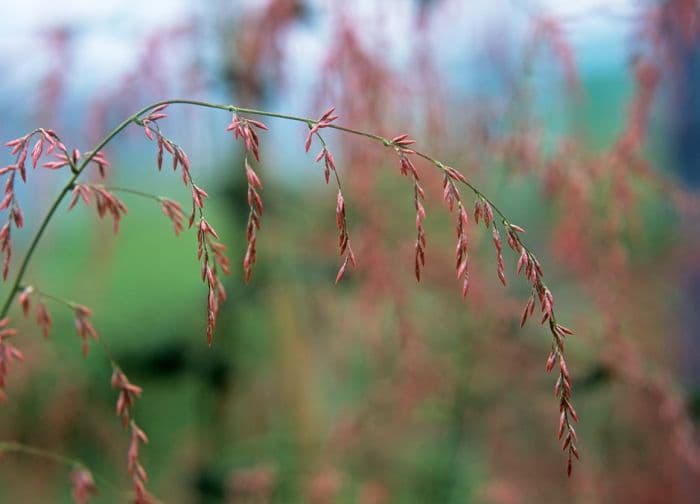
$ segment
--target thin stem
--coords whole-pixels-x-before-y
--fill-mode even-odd
[[[75,309],[78,303],[72,301],[46,292],[38,289],[34,286],[34,293],[41,298],[49,299],[53,301],[64,305],[72,309]],[[19,290],[21,290],[25,287],[20,285]]]
[[[16,442],[10,442],[0,442],[0,453],[12,452],[25,454],[54,461],[54,462],[76,468],[82,468],[87,466],[79,460],[68,457],[52,452]]]
[[[91,187],[100,187],[110,192],[119,192],[131,194],[139,196],[145,198],[154,200],[160,202],[163,198],[160,196],[153,194],[134,189],[113,186],[91,185]]]
[[[48,460],[75,469],[90,469],[80,460],[72,458],[50,451],[12,441],[0,441],[0,453],[18,453]],[[90,470],[90,472],[96,480],[115,493],[121,493],[110,481]]]

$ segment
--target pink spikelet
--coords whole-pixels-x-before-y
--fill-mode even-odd
[[[118,232],[121,219],[127,213],[127,209],[124,203],[118,198],[107,190],[104,186],[98,185],[93,185],[92,187],[95,193],[98,216],[102,218],[107,214],[111,215],[113,222],[113,229],[115,234]]]
[[[104,151],[98,151],[91,159],[91,163],[95,164],[101,177],[105,179],[107,169],[111,166],[105,155]]]
[[[10,318],[5,318],[0,321],[0,402],[4,402],[6,398],[5,388],[7,376],[9,372],[11,364],[15,361],[24,361],[24,356],[22,352],[8,342],[7,340],[17,334],[16,330],[9,327]]]
[[[3,281],[7,280],[7,276],[10,269],[10,261],[12,257],[12,228],[19,229],[24,225],[24,217],[18,201],[15,197],[15,175],[17,172],[17,164],[0,168],[0,176],[5,176],[5,187],[3,195],[0,198],[0,213],[8,210],[7,215],[7,219],[0,229],[0,252],[3,256],[2,269],[2,277]]]
[[[52,325],[52,318],[44,303],[38,300],[36,310],[36,321],[37,325],[41,328],[44,338],[48,338],[49,336]]]
[[[72,210],[81,199],[82,199],[87,206],[91,205],[91,201],[93,197],[93,192],[90,186],[82,184],[76,184],[73,190],[73,196],[69,205],[68,210]]]
[[[70,477],[72,485],[72,497],[75,504],[88,504],[91,497],[98,494],[98,490],[91,472],[87,469],[82,467],[73,471]]]
[[[34,290],[33,286],[28,286],[23,288],[19,296],[19,302],[24,316],[27,317],[30,312],[30,296]]]

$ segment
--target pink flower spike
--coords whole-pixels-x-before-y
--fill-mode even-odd
[[[269,129],[265,124],[261,122],[256,120],[248,119],[247,121],[258,128],[263,130],[268,131]]]

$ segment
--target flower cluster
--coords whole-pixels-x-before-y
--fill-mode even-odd
[[[172,222],[175,234],[177,237],[184,230],[184,214],[182,210],[181,205],[177,202],[167,198],[161,197],[159,200],[160,206],[163,212],[168,218]]]
[[[455,228],[457,239],[455,250],[455,254],[456,262],[455,267],[457,279],[462,282],[461,292],[463,297],[466,297],[469,289],[469,273],[468,269],[469,263],[467,230],[468,220],[468,215],[462,202],[461,194],[455,184],[460,174],[449,167],[445,172],[443,178],[443,198],[451,212],[456,209],[456,221]]]
[[[96,201],[96,207],[99,218],[102,219],[108,212],[113,220],[113,229],[116,234],[119,229],[119,225],[122,218],[127,212],[125,204],[105,187],[101,185],[97,185],[75,184],[73,191],[73,197],[69,206],[70,211],[77,203],[81,199],[89,206],[93,197]]]
[[[348,230],[345,206],[345,201],[342,192],[340,177],[336,168],[334,158],[317,129],[311,135],[316,134],[322,145],[322,149],[317,156],[315,160],[317,163],[324,160],[324,178],[327,185],[330,179],[330,174],[333,173],[338,189],[336,200],[336,223],[338,230],[338,241],[339,253],[343,260],[336,276],[335,282],[336,284],[342,279],[349,263],[354,269],[356,266],[356,259],[350,243],[350,239]],[[336,118],[325,113],[324,118],[327,114],[330,119],[326,119],[326,125]],[[330,113],[334,109],[330,109]]]
[[[549,373],[558,362],[560,372],[555,387],[555,395],[559,399],[560,419],[558,437],[563,440],[563,449],[568,453],[567,474],[572,474],[572,457],[580,458],[576,446],[577,436],[571,421],[578,422],[578,417],[571,403],[571,382],[564,354],[564,340],[567,335],[573,334],[571,330],[556,322],[554,312],[554,297],[543,281],[543,273],[540,263],[532,252],[525,246],[520,237],[525,231],[519,226],[508,222],[499,210],[509,247],[518,255],[517,274],[523,273],[532,285],[532,292],[525,306],[520,319],[521,328],[533,313],[538,299],[542,314],[541,323],[549,322],[549,327],[553,338],[552,349],[547,360],[546,369]],[[466,295],[469,286],[466,226],[468,222],[468,215],[465,209],[456,182],[462,182],[475,192],[477,197],[474,208],[473,216],[476,224],[482,221],[486,229],[492,228],[492,238],[497,256],[497,274],[500,281],[506,286],[506,280],[501,238],[496,222],[492,204],[480,193],[471,186],[461,173],[452,168],[437,164],[444,171],[443,186],[443,198],[451,211],[457,209],[456,235],[457,233],[456,264],[457,277],[463,279],[462,295]]]
[[[245,281],[249,282],[252,275],[252,268],[256,261],[256,250],[257,232],[260,228],[263,209],[263,204],[259,192],[263,187],[259,177],[250,164],[247,155],[244,161],[244,167],[247,183],[247,199],[250,210],[246,230],[247,249],[244,256],[243,265]],[[242,138],[246,152],[251,152],[256,161],[260,162],[260,147],[259,138],[256,128],[262,130],[269,130],[264,123],[234,114],[231,122],[225,130],[232,132],[235,139]]]
[[[233,133],[235,139],[241,138],[243,140],[246,151],[251,152],[257,161],[260,161],[259,150],[259,138],[255,128],[263,130],[268,130],[268,127],[262,122],[238,116],[234,113],[231,123],[227,126],[226,130]]]
[[[71,474],[71,482],[73,487],[72,494],[73,499],[76,504],[88,504],[90,497],[96,495],[98,492],[92,473],[87,469],[83,467],[75,469]]]
[[[142,391],[141,387],[132,384],[122,370],[115,366],[113,370],[111,381],[112,388],[118,391],[118,398],[116,406],[116,413],[121,419],[124,426],[127,426],[132,417],[132,409],[135,403],[136,399],[140,398]]]
[[[164,152],[166,151],[171,155],[172,163],[172,170],[177,171],[178,167],[182,167],[182,180],[185,187],[191,182],[190,163],[188,156],[176,143],[164,136],[161,132],[157,121],[168,116],[162,112],[167,106],[167,104],[155,108],[149,115],[142,119],[134,121],[143,127],[146,137],[151,141],[155,138],[157,142],[157,166],[159,171],[162,171],[163,164]]]
[[[36,323],[42,330],[44,338],[48,338],[53,321],[50,313],[41,299],[39,291],[38,293],[33,286],[27,286],[21,289],[19,297],[19,302],[24,316],[29,317],[31,310],[31,297],[36,295]]]
[[[89,341],[90,337],[93,341],[98,341],[99,337],[90,320],[92,313],[90,309],[83,305],[73,304],[74,312],[74,318],[76,331],[82,342],[82,351],[84,356],[87,357],[89,350]]]
[[[207,342],[211,346],[213,342],[213,336],[216,325],[220,305],[226,298],[226,292],[218,275],[219,267],[225,275],[230,273],[230,263],[225,254],[226,247],[218,241],[218,235],[212,226],[201,216],[197,232],[198,250],[198,259],[202,262],[201,275],[202,281],[206,282],[208,287],[207,306]],[[210,256],[210,252],[213,256],[213,261]]]
[[[5,382],[11,363],[16,360],[23,361],[24,359],[22,352],[6,341],[9,338],[16,335],[16,330],[9,327],[9,318],[0,319],[0,402],[4,400],[6,396],[4,390]]]
[[[140,121],[149,140],[156,139],[158,147],[157,164],[159,171],[162,169],[164,152],[168,152],[172,158],[172,167],[174,172],[181,166],[183,183],[191,189],[192,208],[187,225],[192,228],[198,216],[200,221],[197,227],[197,255],[201,265],[201,278],[208,286],[207,305],[207,341],[210,346],[213,342],[213,336],[220,305],[226,298],[226,292],[218,276],[219,269],[227,276],[230,272],[230,263],[225,253],[227,248],[218,241],[218,235],[214,229],[207,221],[204,215],[204,201],[208,196],[205,190],[196,184],[190,171],[190,161],[185,151],[174,142],[163,135],[157,122],[167,116],[163,111],[167,105],[162,105],[153,109],[150,114]],[[172,221],[176,235],[184,230],[184,216],[181,206],[176,202],[167,198],[157,197],[163,213]],[[246,142],[246,146],[250,148],[257,157],[258,150],[258,138],[250,124],[267,129],[258,121],[239,120],[233,129],[234,134],[242,136]]]
[[[331,107],[316,121],[309,124],[309,131],[306,138],[305,143],[305,151],[308,152],[310,148],[313,137],[320,129],[327,127],[334,121],[339,118],[337,115],[333,115],[335,108]]]
[[[554,387],[555,396],[559,401],[560,419],[558,431],[558,438],[563,440],[562,449],[567,452],[567,474],[571,474],[573,457],[579,458],[578,450],[576,446],[577,434],[571,422],[578,422],[579,418],[572,404],[572,386],[564,352],[564,340],[574,331],[556,322],[554,310],[554,296],[543,281],[543,272],[539,262],[532,252],[528,250],[522,242],[520,235],[525,232],[521,227],[510,223],[504,222],[507,232],[509,247],[519,254],[517,266],[517,274],[523,273],[532,285],[532,292],[523,310],[520,321],[522,327],[533,313],[538,301],[542,315],[541,324],[548,323],[552,339],[552,347],[545,366],[547,372],[551,372],[557,364],[560,372]]]
[[[4,257],[2,271],[3,280],[6,280],[9,270],[9,266],[12,254],[11,235],[12,226],[18,229],[22,228],[24,220],[22,210],[15,196],[15,188],[16,174],[19,173],[21,180],[26,183],[26,164],[28,157],[31,157],[32,168],[36,169],[39,160],[44,153],[49,154],[56,150],[62,155],[68,156],[66,149],[54,131],[40,128],[6,143],[15,159],[13,164],[0,168],[0,176],[6,176],[4,187],[3,196],[0,200],[0,211],[9,210],[6,222],[0,229],[0,252]],[[31,141],[34,136],[39,137],[31,149],[31,154],[29,149]]]

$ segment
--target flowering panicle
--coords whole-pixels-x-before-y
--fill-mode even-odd
[[[417,233],[415,245],[415,275],[418,282],[421,278],[421,271],[425,264],[425,249],[427,244],[425,231],[423,225],[426,215],[425,209],[422,201],[425,201],[425,193],[419,182],[420,179],[415,166],[409,156],[416,153],[410,146],[415,144],[415,140],[411,139],[406,133],[393,138],[389,141],[389,145],[392,145],[399,157],[400,165],[400,173],[405,176],[412,176],[414,187],[414,204],[416,211],[416,229]]]
[[[87,357],[89,350],[89,339],[92,338],[95,342],[99,339],[97,333],[90,320],[92,313],[90,309],[82,305],[74,304],[73,306],[76,331],[82,342],[82,351],[84,356]]]
[[[336,284],[342,279],[349,263],[354,269],[356,266],[356,260],[350,242],[349,233],[347,227],[347,222],[344,198],[342,194],[342,186],[340,181],[340,177],[336,168],[334,158],[323,138],[320,134],[317,129],[315,133],[322,145],[322,149],[317,156],[315,160],[317,162],[324,160],[324,179],[328,185],[331,173],[333,173],[338,189],[336,201],[336,224],[339,232],[338,241],[339,253],[343,260],[336,276],[335,282]]]
[[[166,116],[165,114],[151,114],[155,119],[147,120],[148,118],[144,119],[145,122],[144,129],[147,133],[149,140],[157,139],[157,166],[159,171],[162,171],[164,152],[166,151],[171,155],[173,171],[177,171],[178,167],[182,167],[182,180],[185,187],[191,182],[190,165],[190,161],[185,151],[174,142],[161,133],[160,129],[155,121]]]
[[[247,246],[243,262],[244,275],[246,283],[250,281],[252,274],[252,268],[256,261],[256,233],[260,229],[263,210],[262,199],[259,192],[263,187],[259,177],[250,164],[246,154],[244,162],[244,166],[247,183],[247,199],[250,210],[246,230]],[[267,131],[268,127],[264,123],[234,114],[231,122],[225,130],[232,132],[235,139],[242,138],[246,151],[252,153],[256,161],[260,162],[259,147],[259,138],[255,128]]]
[[[259,152],[259,138],[255,128],[263,130],[268,130],[268,128],[263,122],[242,117],[234,113],[231,122],[227,127],[226,130],[234,133],[233,134],[235,139],[241,138],[244,143],[246,151],[251,152],[257,161],[260,161]]]
[[[263,203],[258,191],[263,189],[262,184],[258,176],[250,165],[246,156],[244,163],[248,188],[247,193],[247,198],[250,209],[246,231],[247,247],[243,263],[245,277],[245,281],[249,283],[252,273],[252,268],[256,261],[256,232],[260,229],[263,210]]]
[[[11,218],[0,229],[0,251],[4,256],[2,270],[2,278],[4,282],[7,279],[12,252],[11,241]]]
[[[23,227],[24,219],[22,210],[15,196],[15,188],[16,174],[19,173],[21,180],[26,183],[26,163],[29,156],[34,170],[39,160],[44,153],[49,154],[57,149],[67,154],[66,148],[60,141],[54,131],[39,128],[23,136],[5,143],[11,150],[11,155],[16,156],[14,164],[0,168],[0,176],[6,176],[3,195],[0,199],[0,211],[9,210],[5,224],[0,229],[0,251],[3,255],[2,278],[6,280],[12,255],[11,230],[13,226],[18,229]],[[29,148],[33,136],[39,137],[31,149],[31,154]]]
[[[15,164],[5,167],[11,171],[15,170],[19,172],[23,181],[26,182],[26,163],[29,153],[29,145],[32,139],[36,134],[39,138],[31,149],[31,156],[32,168],[36,168],[39,160],[44,153],[44,149],[46,146],[46,155],[50,154],[56,149],[67,156],[68,152],[66,148],[60,141],[58,137],[54,131],[39,128],[23,136],[7,142],[5,145],[11,149],[11,154],[17,156]]]
[[[230,273],[230,263],[225,253],[226,247],[218,241],[218,235],[211,225],[201,215],[197,233],[198,247],[198,258],[202,264],[201,275],[202,281],[206,283],[208,288],[207,305],[207,342],[211,347],[220,305],[226,298],[226,293],[218,274],[219,267],[225,275]],[[213,262],[210,257],[210,252],[213,256]]]
[[[333,115],[335,108],[331,106],[316,122],[309,123],[309,131],[306,138],[305,143],[305,151],[308,152],[310,148],[313,137],[320,129],[327,127],[340,116]]]
[[[174,171],[181,166],[183,183],[191,188],[192,208],[188,222],[190,228],[199,215],[199,224],[197,232],[198,258],[202,264],[201,271],[202,280],[206,282],[208,287],[207,306],[207,341],[211,346],[220,304],[226,299],[226,292],[218,276],[219,269],[226,275],[230,274],[230,263],[225,254],[226,247],[218,241],[218,235],[204,217],[204,201],[208,196],[207,192],[196,184],[190,171],[190,161],[184,150],[161,133],[157,121],[167,116],[161,111],[166,107],[159,107],[141,121],[146,135],[150,140],[156,139],[158,146],[157,166],[161,171],[164,152],[168,152],[172,158],[172,166]],[[181,206],[176,202],[167,198],[157,197],[163,212],[172,221],[177,236],[184,228],[184,216]],[[234,134],[241,135],[251,143],[247,143],[257,154],[258,144],[257,135],[251,134],[250,124],[260,128],[267,129],[262,123],[245,119],[238,124],[239,130],[234,130]]]
[[[10,318],[5,318],[0,321],[0,402],[4,401],[6,396],[4,390],[6,377],[9,371],[9,368],[12,362],[16,360],[23,361],[24,357],[21,351],[6,341],[9,338],[16,335],[17,331],[14,329],[9,327]]]
[[[97,185],[75,184],[73,191],[73,197],[69,206],[70,211],[77,203],[81,198],[87,205],[91,205],[91,199],[94,197],[96,201],[96,207],[99,218],[103,218],[108,212],[113,220],[114,233],[118,233],[120,220],[127,212],[127,208],[121,200],[115,196],[105,187],[101,185]]]
[[[91,497],[98,494],[98,490],[91,472],[87,468],[81,467],[76,469],[71,473],[72,493],[72,497],[75,503],[76,504],[88,504]]]
[[[545,369],[550,373],[557,364],[560,372],[554,387],[555,396],[559,401],[560,418],[557,436],[562,442],[562,449],[567,452],[567,474],[571,476],[573,458],[579,459],[579,453],[576,445],[577,441],[577,435],[572,423],[578,422],[579,418],[572,404],[572,386],[564,352],[564,341],[566,337],[573,334],[572,330],[556,322],[554,307],[555,301],[552,293],[543,281],[543,272],[540,264],[536,257],[523,245],[520,235],[526,231],[521,227],[504,221],[509,246],[519,255],[516,270],[518,274],[523,273],[532,285],[532,292],[521,314],[520,323],[521,328],[533,313],[538,302],[542,313],[541,324],[547,322],[552,336],[552,347],[547,359]]]
[[[139,427],[134,419],[133,410],[136,399],[140,398],[142,392],[141,388],[131,383],[125,374],[117,365],[113,363],[113,372],[111,380],[112,388],[118,391],[118,397],[116,407],[116,413],[120,418],[124,427],[129,426],[131,431],[131,439],[128,451],[128,471],[131,476],[135,495],[135,502],[144,504],[152,502],[145,486],[148,479],[147,474],[139,459],[139,443],[148,443],[148,439],[143,430]]]

